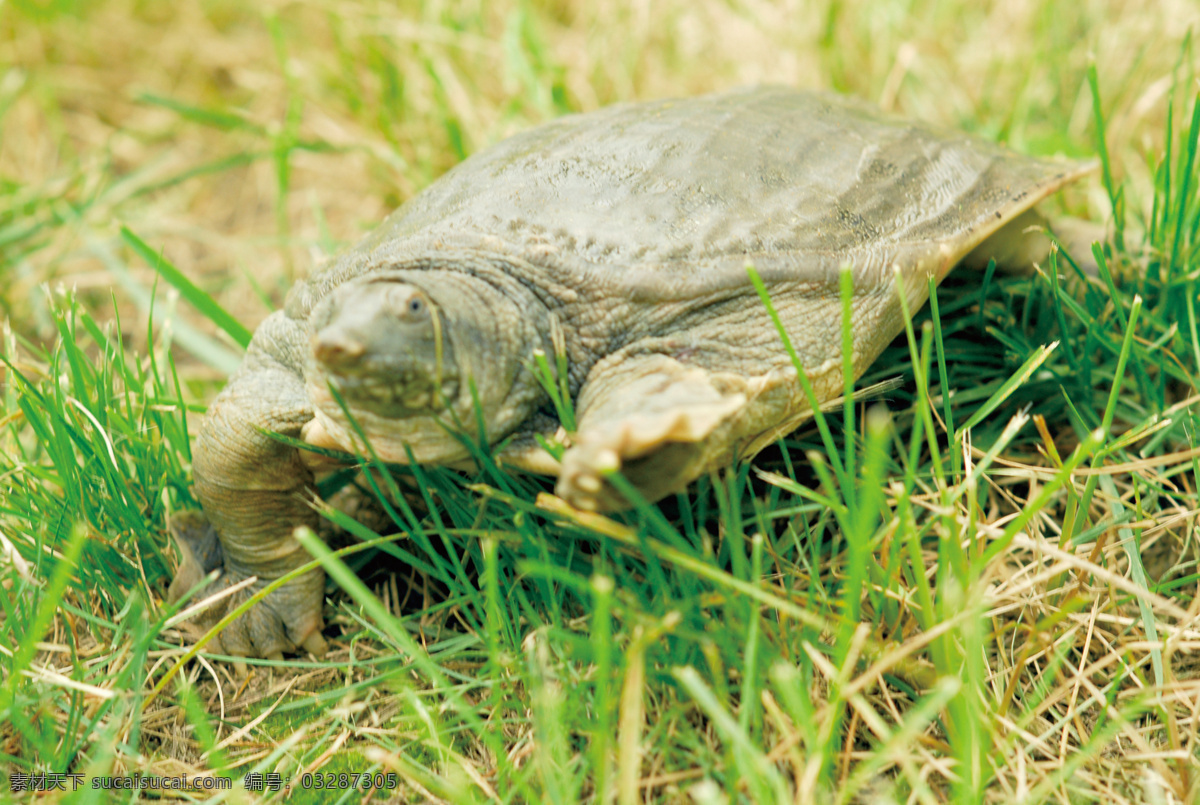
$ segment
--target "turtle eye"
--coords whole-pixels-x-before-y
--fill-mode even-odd
[[[430,316],[430,303],[423,292],[410,286],[405,287],[401,286],[388,290],[389,300],[392,312],[399,320],[414,323],[424,322]]]

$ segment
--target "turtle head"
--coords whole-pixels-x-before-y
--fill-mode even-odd
[[[325,430],[346,449],[353,449],[348,412],[364,431],[379,455],[389,461],[408,462],[407,445],[418,462],[449,463],[469,458],[462,444],[447,428],[477,429],[474,399],[478,399],[489,441],[500,440],[534,412],[539,401],[524,365],[539,337],[519,299],[512,299],[507,290],[477,277],[452,271],[395,270],[367,275],[337,287],[312,309],[310,349],[305,376],[317,416]]]
[[[458,376],[451,343],[442,335],[440,314],[424,290],[402,282],[365,282],[346,285],[330,295],[330,304],[313,312],[319,315],[311,341],[312,357],[317,368],[351,407],[391,418],[438,412],[457,396]]]

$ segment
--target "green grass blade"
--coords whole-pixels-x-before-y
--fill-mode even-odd
[[[183,298],[193,305],[196,309],[226,333],[243,348],[248,347],[253,334],[232,316],[209,295],[193,283],[183,273],[147,244],[127,227],[122,226],[121,231],[122,240],[131,248],[161,276],[181,293]]]

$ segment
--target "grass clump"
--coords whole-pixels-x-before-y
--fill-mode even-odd
[[[1116,4],[1101,20],[1066,5],[956,9],[927,4],[819,3],[787,17],[770,9],[710,4],[429,4],[402,14],[359,1],[255,11],[226,1],[183,5],[169,19],[153,6],[111,0],[93,4],[13,4],[0,10],[0,43],[10,64],[0,76],[0,301],[7,315],[0,465],[0,761],[4,786],[38,773],[222,777],[268,801],[366,801],[338,775],[369,774],[384,784],[369,801],[917,801],[1190,801],[1196,797],[1196,448],[1198,135],[1191,42],[1166,38],[1187,16]],[[985,133],[1032,153],[1102,154],[1102,180],[1066,196],[1065,207],[1114,224],[1097,254],[1099,281],[1086,281],[1065,252],[1030,277],[952,276],[858,387],[904,377],[884,400],[845,398],[758,460],[701,479],[687,494],[611,518],[564,508],[538,479],[504,474],[477,444],[475,476],[416,466],[394,474],[367,453],[360,473],[333,477],[321,491],[330,499],[355,486],[385,502],[373,518],[324,511],[350,539],[305,542],[329,573],[327,619],[338,636],[329,658],[253,662],[246,681],[206,654],[189,659],[163,594],[174,562],[166,526],[190,508],[190,430],[259,319],[280,303],[295,274],[355,236],[469,152],[535,121],[616,100],[693,92],[766,78],[858,92],[921,118]],[[532,357],[565,423],[571,414],[560,355]],[[68,784],[57,800],[105,798]],[[1105,53],[1088,81],[1088,48]]]

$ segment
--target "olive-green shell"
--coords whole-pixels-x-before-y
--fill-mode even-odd
[[[374,234],[313,282],[317,296],[357,273],[446,249],[480,249],[516,257],[535,283],[543,270],[568,287],[608,286],[620,292],[678,299],[746,281],[745,265],[749,260],[768,281],[827,281],[849,262],[869,282],[886,282],[894,264],[907,271],[945,269],[1006,221],[1085,170],[1080,165],[1036,160],[964,134],[943,132],[886,115],[864,103],[839,96],[777,88],[758,88],[695,98],[613,106],[592,113],[569,116],[512,137],[466,160],[393,214]]]

